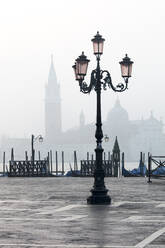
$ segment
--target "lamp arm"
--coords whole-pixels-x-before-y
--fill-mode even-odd
[[[37,135],[39,136],[34,137],[34,141],[36,141],[40,136],[41,138],[41,134]]]
[[[85,94],[90,93],[94,86],[95,86],[96,82],[96,70],[93,70],[91,74],[91,77],[89,87],[86,82],[82,80],[79,80],[80,91]]]
[[[122,92],[126,90],[127,88],[128,90],[128,80],[127,76],[126,79],[124,76],[124,83],[120,83],[115,86],[113,85],[112,80],[110,74],[107,70],[103,70],[102,72],[101,70],[101,78],[103,86],[104,91],[105,90],[107,89],[107,84],[110,89],[111,87],[113,91],[118,92]],[[105,73],[105,77],[104,75]]]

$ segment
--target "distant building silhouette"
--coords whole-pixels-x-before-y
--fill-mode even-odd
[[[130,120],[127,112],[121,105],[118,98],[113,108],[109,111],[108,115],[107,120],[104,124],[103,128],[110,138],[111,142],[115,139],[115,136],[117,136],[121,150],[125,151],[127,160],[136,160],[139,156],[140,151],[147,153],[150,152],[154,154],[162,155],[165,154],[165,135],[163,131],[163,124],[162,120],[158,120],[154,117],[152,111],[149,118],[144,120],[145,119],[137,120]]]
[[[126,160],[133,161],[139,160],[139,155],[141,151],[147,154],[149,152],[156,154],[161,155],[165,154],[165,135],[163,132],[163,122],[156,119],[153,115],[153,112],[148,119],[134,120],[130,120],[127,112],[121,105],[119,99],[117,99],[114,105],[108,114],[107,119],[103,124],[103,133],[108,135],[110,141],[103,144],[105,151],[112,151],[114,142],[117,136],[121,151],[125,152],[125,156]],[[68,144],[72,147],[77,147],[78,150],[81,151],[85,149],[91,151],[95,146],[95,136],[94,138],[95,131],[95,127],[94,123],[89,124],[85,124],[85,118],[83,112],[81,112],[80,117],[80,122],[79,127],[71,129],[64,133],[63,134],[63,145]]]
[[[131,132],[131,122],[129,119],[128,113],[127,112],[121,105],[119,99],[117,99],[114,105],[110,111],[108,112],[107,119],[104,124],[103,127],[105,131],[108,135],[110,139],[110,142],[113,143],[117,135],[118,139],[118,140],[121,150],[121,151],[126,150],[129,157],[130,140]]]
[[[45,93],[45,137],[47,142],[52,144],[54,143],[58,143],[61,136],[62,129],[61,118],[61,101],[60,90],[60,86],[57,81],[57,78],[56,73],[54,68],[53,59],[53,55],[51,55],[51,63],[48,78],[48,82],[46,86]]]

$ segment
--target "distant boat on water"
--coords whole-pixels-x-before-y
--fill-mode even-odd
[[[80,177],[81,175],[81,171],[76,168],[76,170],[74,169],[73,171],[71,164],[69,164],[70,168],[69,172],[68,170],[67,173],[64,175],[67,177]]]

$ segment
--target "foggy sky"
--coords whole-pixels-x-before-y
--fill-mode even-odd
[[[159,119],[161,117],[165,119],[164,97],[165,83],[165,51],[164,47],[165,41],[165,19],[164,10],[165,4],[163,0],[101,0],[83,0],[85,1],[75,0],[6,0],[0,2],[0,95],[0,136],[5,135],[12,137],[29,137],[33,133],[36,135],[40,133],[44,135],[44,95],[45,85],[47,81],[51,55],[53,52],[54,58],[54,63],[58,80],[61,86],[62,110],[62,126],[64,130],[78,125],[80,112],[83,110],[85,114],[87,123],[91,122],[95,122],[96,108],[96,98],[94,90],[90,95],[85,95],[79,92],[79,88],[78,84],[74,79],[72,68],[75,59],[84,51],[90,60],[90,64],[88,70],[88,81],[91,70],[95,68],[96,64],[92,48],[91,38],[99,31],[105,39],[104,53],[101,59],[101,69],[109,69],[114,85],[122,81],[119,64],[118,62],[124,57],[125,53],[134,61],[132,78],[130,79],[129,90],[123,93],[116,93],[109,89],[102,94],[102,116],[105,121],[109,110],[113,107],[117,94],[123,107],[127,109],[130,119],[148,118],[152,109],[155,117]]]

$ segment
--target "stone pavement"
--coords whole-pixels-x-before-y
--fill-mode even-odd
[[[112,199],[112,206],[92,206],[86,204],[86,199],[93,184],[93,178],[6,178],[0,178],[0,248],[15,247],[29,248],[34,247],[44,247],[85,248],[87,247],[92,248],[98,247],[139,248],[147,247],[156,248],[165,248],[165,180],[153,180],[153,184],[147,184],[147,178],[106,178],[106,184]]]

